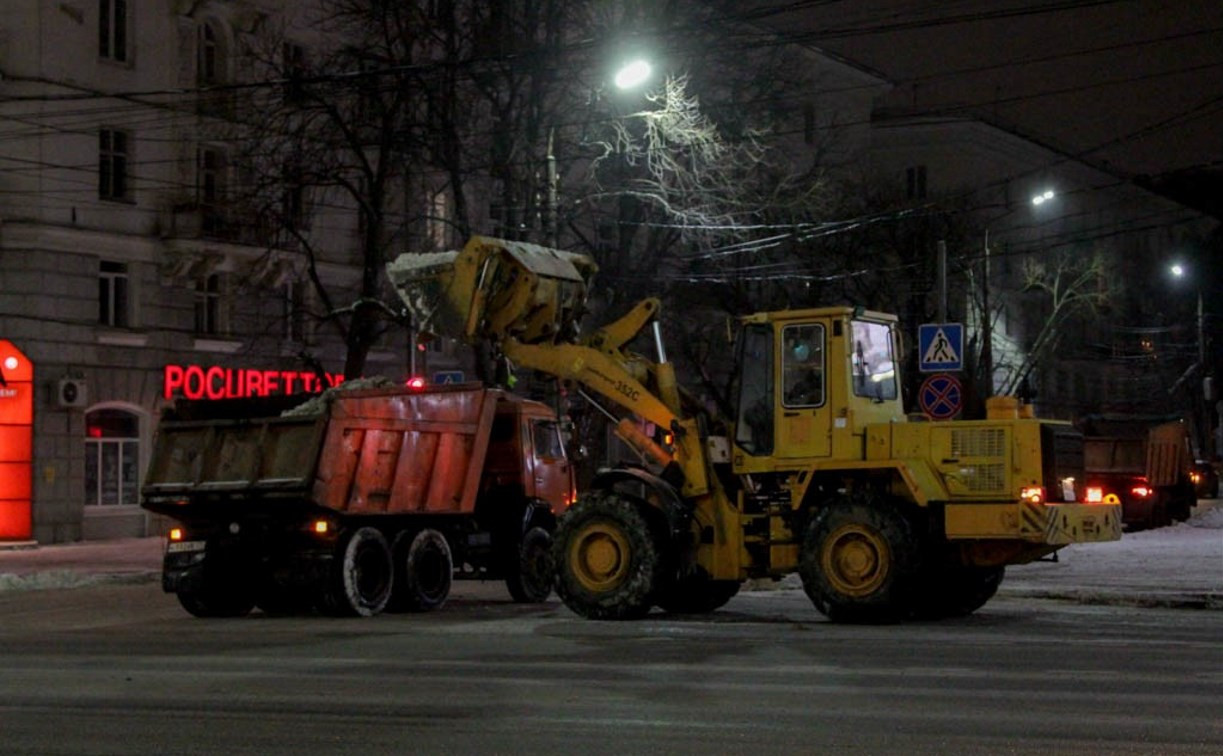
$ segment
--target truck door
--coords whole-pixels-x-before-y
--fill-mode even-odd
[[[530,418],[529,423],[529,431],[533,452],[531,459],[533,474],[527,485],[534,484],[534,497],[549,502],[554,513],[562,512],[571,493],[572,481],[569,461],[566,459],[558,422],[552,419],[542,418]]]
[[[799,458],[827,456],[831,453],[830,419],[826,367],[826,330],[822,323],[784,325],[781,335],[781,383],[777,449],[774,456],[780,458]]]

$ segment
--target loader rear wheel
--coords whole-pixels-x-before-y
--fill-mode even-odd
[[[939,619],[966,616],[980,608],[995,595],[1003,579],[1005,567],[983,567],[960,565],[945,565],[924,570],[921,575],[915,610],[916,616],[926,619]]]
[[[557,594],[573,612],[590,619],[620,620],[640,618],[649,612],[659,580],[661,559],[649,524],[636,504],[611,492],[596,492],[580,500],[563,518],[556,532],[553,553],[557,571]]]
[[[373,616],[384,610],[391,595],[393,580],[393,564],[389,547],[385,538],[375,527],[360,527],[342,540],[336,553],[334,569],[326,608],[332,613],[343,615]]]
[[[544,527],[532,527],[523,535],[515,563],[511,565],[509,574],[506,579],[507,588],[515,601],[522,603],[537,603],[545,601],[551,593],[556,574],[552,551],[553,542],[551,534]]]
[[[917,544],[912,526],[894,503],[862,496],[837,500],[820,511],[808,526],[803,540],[799,568],[804,588],[816,608],[835,622],[866,623],[894,622],[903,618],[909,611],[909,594],[917,562]]]
[[[451,549],[444,535],[437,530],[425,528],[417,532],[405,531],[396,537],[394,549],[396,569],[395,576],[396,587],[392,601],[392,610],[418,612],[431,611],[444,605],[449,595],[453,578],[453,561]]]

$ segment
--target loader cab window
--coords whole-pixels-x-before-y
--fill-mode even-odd
[[[767,455],[773,452],[774,423],[773,410],[773,331],[770,324],[751,324],[742,330],[738,359],[738,406],[736,419],[735,442],[744,451],[752,455]]]
[[[785,326],[782,335],[784,349],[782,355],[783,393],[783,405],[788,408],[821,406],[824,402],[824,327],[819,324]]]
[[[852,349],[851,353],[854,395],[879,401],[897,399],[897,385],[891,328],[886,324],[854,320],[851,325]]]

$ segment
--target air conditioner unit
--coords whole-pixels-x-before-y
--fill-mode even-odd
[[[87,403],[86,383],[83,379],[75,378],[67,378],[59,380],[57,388],[56,399],[57,405],[61,407],[84,407]]]

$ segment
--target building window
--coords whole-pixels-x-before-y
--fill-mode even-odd
[[[197,176],[196,185],[197,201],[202,213],[201,222],[203,231],[207,234],[215,234],[222,231],[224,224],[222,210],[226,193],[226,183],[227,159],[225,154],[221,149],[210,147],[200,147],[197,152]]]
[[[212,86],[223,83],[221,45],[220,36],[214,25],[210,23],[203,23],[198,27],[197,54],[197,84],[202,87]]]
[[[99,324],[116,327],[127,327],[129,323],[128,312],[128,273],[126,264],[100,260],[99,277]]]
[[[212,274],[198,280],[194,297],[195,313],[195,333],[202,335],[223,335],[226,329],[224,305],[224,282],[221,274]]]
[[[128,162],[128,136],[125,132],[111,129],[101,129],[99,139],[99,197],[103,199],[122,200],[128,198],[127,166]]]
[[[126,43],[127,29],[127,0],[99,0],[99,54],[102,58],[120,62],[127,62],[127,47]]]
[[[449,214],[449,204],[445,189],[432,195],[427,210],[427,227],[426,234],[435,249],[443,249],[447,246],[449,226],[448,218]]]
[[[90,506],[138,505],[139,483],[139,417],[132,413],[115,409],[101,409],[86,414],[86,426],[85,505]]]
[[[927,195],[927,167],[923,165],[907,168],[907,197],[910,199],[925,199]]]
[[[816,116],[815,105],[812,103],[807,103],[803,105],[804,132],[804,142],[809,145],[814,145],[816,140]]]

